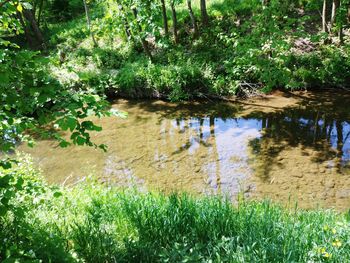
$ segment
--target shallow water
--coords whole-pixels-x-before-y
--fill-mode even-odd
[[[294,205],[296,201],[299,206],[306,208],[324,207],[342,210],[350,208],[350,94],[343,93],[335,95],[329,92],[315,93],[276,94],[265,98],[236,103],[213,102],[189,103],[180,105],[158,101],[137,101],[117,100],[112,107],[127,111],[129,115],[127,119],[106,118],[96,121],[103,126],[103,131],[93,135],[94,142],[107,144],[109,148],[107,153],[84,147],[57,148],[54,141],[38,141],[35,148],[29,149],[25,146],[20,146],[18,150],[31,153],[49,182],[71,184],[93,174],[102,182],[119,186],[136,186],[142,189],[155,189],[167,192],[183,190],[194,193],[225,193],[236,199],[239,193],[248,198],[269,198],[285,204]]]

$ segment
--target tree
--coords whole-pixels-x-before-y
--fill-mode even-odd
[[[323,0],[322,18],[322,31],[326,33],[328,33],[327,18],[327,0]]]
[[[345,23],[346,25],[347,21],[347,16],[349,1],[332,0],[332,9],[330,25],[330,29],[332,33],[337,30],[340,44],[344,43],[343,42],[343,34],[344,36],[343,29]]]
[[[334,26],[335,20],[336,22],[337,9],[338,9],[340,4],[340,0],[332,0],[332,11],[331,15],[330,28],[332,30]]]
[[[163,23],[164,31],[165,35],[168,35],[169,33],[168,20],[167,16],[166,7],[165,0],[161,0],[162,10]]]
[[[160,35],[160,30],[156,20],[161,15],[160,8],[160,3],[150,0],[110,0],[108,9],[109,13],[107,17],[114,28],[123,28],[128,40],[141,43],[143,51],[150,58],[151,62],[153,59],[149,41],[146,39],[150,36],[155,37],[157,42],[157,39]]]
[[[337,1],[337,3],[335,15],[336,16],[334,19],[336,23],[336,26],[338,30],[339,43],[342,44],[343,44],[344,40],[343,39],[343,24],[346,23],[346,8],[341,4],[340,0]]]
[[[187,5],[188,7],[191,20],[193,29],[194,31],[194,35],[196,38],[199,34],[199,33],[196,21],[195,16],[193,12],[191,4],[191,0],[187,0]]]
[[[86,1],[87,0],[83,0],[84,7],[86,16],[87,26],[91,36],[93,43],[94,47],[97,47],[98,45],[95,38],[94,33],[91,27],[91,21],[88,7]]]
[[[39,28],[40,26],[41,20],[43,8],[44,0],[40,0],[39,5],[38,13],[37,22]]]
[[[45,49],[44,37],[43,36],[37,22],[35,18],[35,14],[32,6],[27,2],[13,2],[15,3],[7,2],[3,2],[9,6],[13,6],[16,10],[16,14],[13,14],[13,17],[17,17],[19,23],[24,31],[26,39],[28,44],[31,49]],[[9,8],[5,5],[4,8]],[[12,18],[12,23],[14,20]]]
[[[132,9],[138,30],[143,48],[147,56],[152,60],[152,55],[148,45],[148,42],[146,40],[146,36],[144,31],[143,33],[142,27],[138,19],[138,13],[135,7],[132,8]]]
[[[201,16],[202,24],[205,26],[207,26],[209,22],[209,20],[207,12],[206,4],[206,0],[200,0],[200,4]]]
[[[124,8],[122,3],[118,4],[119,13],[121,17],[123,25],[124,25],[125,34],[126,34],[128,40],[130,39],[131,35],[130,29],[126,13],[125,14]]]
[[[26,141],[31,144],[32,139],[29,134],[35,134],[56,139],[61,147],[65,147],[71,144],[94,146],[106,149],[106,145],[95,145],[90,138],[89,131],[100,131],[101,127],[96,126],[90,121],[84,119],[89,115],[94,114],[98,116],[109,116],[115,113],[108,110],[107,103],[96,94],[79,89],[73,89],[63,86],[48,73],[48,60],[37,52],[21,49],[18,45],[0,37],[0,55],[1,59],[0,70],[0,152],[6,153],[14,149],[17,142]],[[0,23],[1,36],[12,36],[24,33],[24,29],[16,14],[22,13],[24,2],[18,3],[8,1],[0,4],[0,13],[2,17],[10,26],[4,23]],[[71,132],[70,140],[62,138],[61,130]],[[2,158],[0,165],[5,168],[10,166],[10,162]]]
[[[177,44],[179,42],[178,35],[178,24],[176,10],[175,6],[177,3],[177,1],[175,0],[171,0],[171,9],[172,13],[173,27],[173,32],[174,42]]]
[[[23,178],[16,173],[3,173],[3,169],[8,170],[17,161],[10,157],[6,157],[7,153],[14,150],[18,142],[27,142],[30,147],[33,143],[31,134],[35,134],[41,137],[55,139],[60,147],[66,147],[72,144],[92,146],[107,150],[104,144],[98,145],[92,142],[90,136],[89,131],[102,131],[101,127],[95,125],[92,121],[86,120],[89,115],[94,114],[99,117],[104,116],[118,115],[118,111],[109,111],[107,102],[96,94],[77,88],[73,89],[63,86],[48,73],[48,60],[37,51],[23,50],[16,44],[8,40],[25,32],[31,36],[30,28],[36,35],[42,32],[35,32],[37,26],[34,15],[28,2],[5,1],[0,4],[0,90],[0,180],[1,184],[0,191],[0,226],[3,218],[10,210],[16,219],[24,216],[24,210],[20,207],[15,206],[11,201],[19,191],[23,190],[24,182]],[[70,138],[66,139],[62,136],[62,131],[70,132]],[[37,186],[28,186],[28,193],[33,191]]]

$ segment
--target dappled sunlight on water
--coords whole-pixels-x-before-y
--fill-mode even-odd
[[[107,118],[96,121],[103,126],[103,131],[93,135],[95,143],[106,143],[110,147],[107,153],[85,147],[55,148],[55,143],[51,141],[38,141],[34,150],[20,145],[19,150],[31,153],[50,182],[71,184],[90,175],[96,176],[101,182],[123,187],[135,186],[144,189],[156,189],[167,192],[184,190],[189,192],[211,194],[218,193],[228,195],[235,199],[239,193],[250,198],[270,198],[283,203],[293,203],[297,201],[300,207],[311,208],[318,206],[345,209],[350,208],[350,119],[347,104],[350,100],[350,95],[345,93],[336,97],[332,94],[297,93],[274,96],[238,103],[208,102],[183,104],[179,105],[158,101],[136,101],[118,100],[112,107],[127,111],[130,116],[126,119]]]

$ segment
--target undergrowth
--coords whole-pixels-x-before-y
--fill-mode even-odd
[[[207,6],[210,17],[210,26],[201,30],[200,37],[194,39],[189,30],[179,30],[180,43],[175,45],[171,39],[150,40],[151,53],[153,57],[152,61],[145,55],[139,42],[126,40],[123,36],[110,30],[110,26],[103,16],[103,5],[92,9],[93,22],[99,47],[93,47],[82,16],[64,23],[54,24],[48,29],[49,44],[56,49],[50,54],[54,65],[52,73],[60,79],[63,75],[57,73],[67,71],[77,76],[71,84],[93,89],[102,94],[135,97],[159,97],[176,101],[190,99],[194,97],[226,96],[237,95],[245,88],[269,92],[275,89],[288,89],[349,88],[350,78],[349,42],[346,34],[344,44],[326,42],[326,35],[320,32],[318,17],[313,14],[315,7],[304,6],[305,15],[298,15],[293,6],[281,6],[274,1],[269,8],[264,8],[255,1],[215,1]],[[191,28],[186,7],[180,6],[178,12],[180,29]],[[58,62],[59,56],[54,52],[63,52],[67,55],[63,63]],[[196,3],[194,8],[196,15],[200,13]],[[157,21],[160,27],[162,21]]]

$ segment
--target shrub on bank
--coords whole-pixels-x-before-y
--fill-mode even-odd
[[[272,58],[261,50],[261,43],[253,45],[249,42],[246,46],[242,46],[240,50],[234,51],[224,50],[217,61],[209,58],[204,51],[200,49],[193,53],[189,57],[183,56],[183,51],[173,50],[167,52],[168,61],[163,61],[163,54],[155,55],[154,62],[150,62],[143,54],[133,54],[127,57],[115,50],[104,51],[100,49],[92,50],[87,56],[81,49],[75,54],[70,63],[76,67],[81,62],[84,68],[88,62],[93,64],[92,68],[100,68],[95,71],[76,70],[80,76],[77,83],[103,94],[115,94],[135,98],[160,97],[175,101],[208,96],[228,96],[238,94],[242,86],[260,88],[267,92],[277,88],[294,89],[321,88],[347,88],[350,82],[350,63],[347,55],[349,51],[347,47],[340,48],[335,46],[322,47],[318,50],[303,54],[296,54],[290,50],[289,46],[280,45],[274,52]]]

